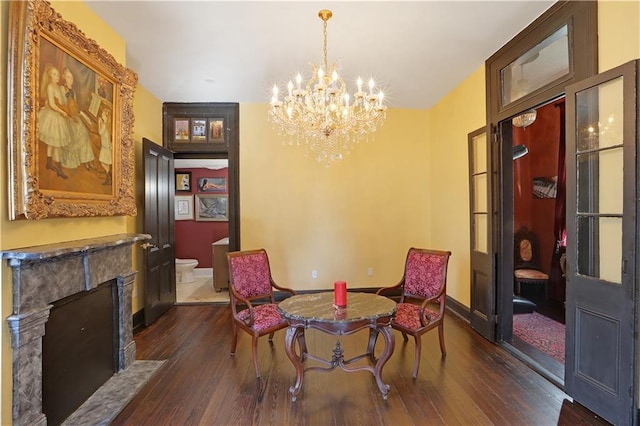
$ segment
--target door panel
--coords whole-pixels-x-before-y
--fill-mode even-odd
[[[491,340],[495,340],[495,292],[493,268],[492,227],[492,202],[491,193],[492,177],[491,150],[485,127],[469,134],[468,138],[470,198],[471,238],[471,326],[483,336]]]
[[[143,232],[151,235],[151,239],[145,246],[144,256],[145,270],[145,304],[144,309],[145,325],[150,325],[167,310],[174,305],[176,298],[174,216],[174,199],[175,187],[173,153],[147,139],[143,139],[145,182],[145,210]]]
[[[567,87],[567,283],[565,391],[577,401],[614,424],[637,424],[637,341],[636,336],[637,285],[636,281],[637,211],[636,155],[638,142],[637,123],[637,77],[637,60]]]

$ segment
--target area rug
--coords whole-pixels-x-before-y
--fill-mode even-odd
[[[536,312],[529,314],[519,314],[513,316],[513,332],[514,336],[534,347],[546,354],[562,363],[565,361],[565,325],[540,314]]]

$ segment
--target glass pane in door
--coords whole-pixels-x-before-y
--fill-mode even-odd
[[[587,213],[622,214],[623,204],[623,147],[618,147],[611,149],[595,151],[585,154],[577,154],[578,183],[577,194],[577,213]]]
[[[599,279],[606,283],[622,284],[622,223],[624,194],[623,101],[623,77],[619,77],[593,87],[576,93],[576,157],[577,186],[576,190],[577,234],[577,274]]]
[[[577,221],[577,274],[597,278],[610,283],[621,284],[622,258],[622,217],[578,216]]]
[[[488,229],[487,214],[473,214],[474,226],[474,234],[473,249],[478,252],[484,253],[488,253],[488,240],[487,242]]]
[[[473,146],[472,172],[475,174],[482,173],[486,173],[487,169],[487,155],[486,157],[487,147],[486,134],[482,134],[474,137],[472,146]]]
[[[473,208],[473,212],[487,212],[487,174],[486,173],[474,176],[473,175],[474,195],[475,193]]]
[[[577,152],[581,152],[621,145],[623,141],[623,77],[619,77],[608,82],[576,94],[576,101],[577,111],[576,120]]]
[[[488,253],[488,197],[487,148],[487,140],[486,133],[482,132],[472,138],[470,146],[471,152],[470,160],[472,173],[471,180],[471,193],[472,241],[472,249],[477,252],[482,253]]]

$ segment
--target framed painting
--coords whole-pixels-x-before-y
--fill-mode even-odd
[[[206,123],[207,123],[205,119],[192,119],[192,142],[202,142],[206,141],[207,132],[206,127]]]
[[[163,105],[163,145],[175,153],[214,154],[229,154],[231,140],[235,143],[239,130],[239,109],[236,103],[196,102],[188,103],[180,102],[172,103],[166,101]]]
[[[534,198],[556,198],[557,192],[557,176],[550,177],[533,177],[533,192]]]
[[[208,141],[212,143],[224,143],[224,119],[209,119]]]
[[[177,191],[191,191],[191,172],[183,172],[177,171],[179,172],[175,172],[175,187]]]
[[[65,20],[44,0],[9,2],[8,59],[8,95],[9,183],[10,220],[62,217],[136,215],[134,192],[133,96],[137,82],[137,75],[117,62],[114,57],[85,36],[73,23]]]
[[[229,221],[228,199],[228,195],[214,195],[206,194],[202,195],[196,194],[196,203],[195,210],[196,216],[196,221]]]
[[[227,179],[224,177],[206,177],[204,178],[198,178],[198,190],[201,192],[227,192]]]
[[[174,140],[178,142],[188,142],[190,139],[190,129],[189,131],[190,124],[188,118],[174,118]]]
[[[175,220],[194,220],[193,199],[193,195],[175,195]]]

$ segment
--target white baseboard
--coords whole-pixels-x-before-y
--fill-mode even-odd
[[[194,271],[194,275],[197,276],[213,276],[213,268],[195,268]]]

